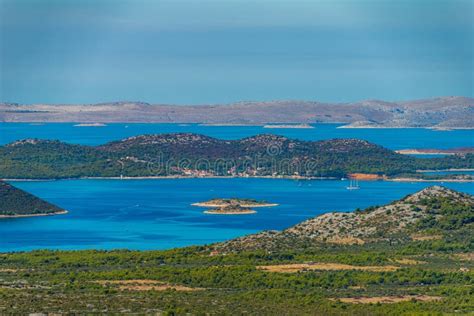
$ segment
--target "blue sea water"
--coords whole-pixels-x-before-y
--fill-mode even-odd
[[[412,148],[436,148],[440,149],[461,147],[474,146],[474,130],[464,130],[442,131],[423,129],[340,129],[341,124],[315,124],[313,129],[267,129],[260,126],[203,126],[196,124],[134,124],[126,123],[109,124],[103,127],[78,127],[71,123],[52,123],[41,125],[26,123],[0,123],[0,145],[27,138],[56,139],[71,143],[90,145],[96,145],[129,137],[144,134],[184,132],[198,133],[218,138],[229,139],[237,139],[264,133],[276,134],[303,140],[319,140],[335,138],[353,138],[364,139],[394,150]]]
[[[387,203],[428,186],[433,183],[361,182],[361,190],[346,190],[347,181],[323,180],[249,179],[176,179],[132,180],[71,180],[32,182],[13,182],[16,186],[69,210],[69,214],[56,216],[6,219],[0,220],[0,252],[47,248],[54,249],[114,249],[118,248],[139,249],[163,249],[183,246],[207,244],[269,229],[282,229],[322,213],[332,211],[347,211]],[[203,213],[204,209],[190,204],[216,197],[244,197],[261,199],[280,204],[275,207],[257,209],[257,213],[249,215],[212,215]],[[474,186],[469,183],[448,183],[450,188],[474,194]]]
[[[207,244],[269,229],[282,229],[322,213],[332,211],[347,211],[387,203],[436,183],[406,183],[377,181],[360,183],[361,190],[346,191],[347,181],[332,180],[239,179],[165,179],[143,180],[75,180],[19,182],[11,182],[16,186],[70,211],[65,215],[0,220],[0,252],[39,249],[164,249],[183,246]],[[59,139],[67,142],[94,145],[135,135],[157,133],[186,132],[200,133],[220,138],[235,139],[262,133],[273,133],[306,140],[337,138],[362,138],[392,149],[415,148],[444,148],[474,146],[474,131],[453,131],[447,132],[418,129],[337,129],[338,124],[318,124],[315,129],[266,129],[254,126],[239,127],[231,126],[224,127],[170,124],[113,124],[103,127],[75,127],[71,123],[57,124],[33,125],[25,123],[0,123],[0,145],[24,138]],[[249,215],[212,215],[203,213],[203,209],[190,204],[216,197],[237,197],[263,199],[280,205],[276,207],[257,209],[258,213]],[[448,187],[474,195],[474,185],[470,183],[444,183]]]

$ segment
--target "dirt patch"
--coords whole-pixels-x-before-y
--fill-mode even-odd
[[[384,179],[384,177],[377,174],[373,174],[357,173],[352,173],[347,176],[352,179],[363,180],[377,180]]]
[[[442,236],[440,235],[411,235],[412,240],[417,241],[421,241],[438,240],[442,238]]]
[[[415,301],[424,301],[422,302],[438,301],[444,298],[438,296],[416,295],[406,295],[404,296],[391,296],[369,297],[362,297],[344,298],[330,299],[336,301],[340,301],[346,303],[360,304],[383,303],[394,303],[410,301],[414,300]]]
[[[333,263],[302,263],[300,264],[286,264],[280,265],[258,266],[255,268],[262,270],[270,272],[291,273],[303,271],[321,270],[328,271],[353,270],[365,271],[378,272],[388,272],[397,270],[400,267],[388,265],[384,266],[357,266],[345,264]]]
[[[471,253],[465,253],[455,254],[454,257],[463,261],[474,261],[474,252],[469,252]]]
[[[155,280],[137,279],[135,280],[106,280],[94,281],[94,283],[100,284],[104,286],[117,286],[120,290],[141,291],[148,291],[152,290],[157,291],[173,290],[180,291],[192,291],[205,290],[202,288],[193,288],[185,286],[179,285],[173,285],[162,282]]]
[[[400,259],[395,259],[394,262],[405,265],[414,265],[423,264],[427,263],[425,261],[415,260],[413,259],[404,258]]]
[[[345,245],[362,245],[366,242],[365,241],[359,238],[353,237],[334,237],[326,240],[328,241],[326,242],[331,243]]]
[[[3,269],[0,269],[0,273],[15,273],[20,271],[22,270],[16,269],[12,269],[7,268]]]

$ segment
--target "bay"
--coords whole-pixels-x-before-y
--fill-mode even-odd
[[[233,178],[229,179],[163,179],[131,180],[77,180],[12,182],[17,186],[68,210],[69,214],[56,216],[6,219],[0,220],[0,251],[23,251],[35,249],[141,249],[164,249],[192,245],[203,245],[269,229],[283,229],[307,219],[329,211],[348,211],[386,203],[438,183],[420,182],[360,182],[361,190],[346,191],[347,181],[331,180],[246,179]],[[439,131],[423,129],[339,129],[340,124],[315,124],[313,129],[266,129],[261,126],[203,126],[196,124],[133,124],[125,123],[109,124],[103,127],[77,127],[72,123],[31,124],[27,123],[0,123],[0,145],[27,138],[56,139],[70,143],[96,145],[137,135],[182,132],[198,133],[224,139],[237,139],[264,133],[271,133],[304,140],[318,140],[336,138],[355,138],[364,139],[394,150],[410,148],[450,148],[474,146],[474,130]],[[194,202],[216,198],[235,197],[263,199],[280,205],[276,207],[257,209],[258,213],[250,215],[212,215],[202,213],[206,209],[190,206]],[[444,183],[447,187],[474,195],[474,185],[470,183]]]
[[[305,180],[233,178],[229,179],[167,179],[133,180],[75,180],[12,182],[18,187],[56,204],[70,212],[65,215],[8,219],[0,219],[0,252],[39,249],[66,249],[70,250],[85,249],[165,249],[184,246],[207,244],[269,229],[283,229],[319,214],[331,211],[352,211],[357,208],[384,204],[434,184],[423,182],[405,182],[369,181],[360,183],[361,190],[346,190],[347,181],[333,180]],[[262,199],[280,205],[275,207],[257,209],[258,213],[249,215],[219,215],[203,214],[204,208],[195,207],[190,204],[216,197],[222,198],[235,197]],[[474,195],[474,186],[470,183],[445,183],[447,187]]]

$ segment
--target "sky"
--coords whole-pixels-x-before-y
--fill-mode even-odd
[[[223,103],[285,99],[333,102],[348,102],[369,99],[381,99],[391,101],[453,95],[474,96],[474,1],[448,0],[371,0],[282,1],[256,0],[185,0],[127,0],[0,0],[0,102],[35,103],[94,103],[114,101],[140,101],[152,103],[187,104]]]

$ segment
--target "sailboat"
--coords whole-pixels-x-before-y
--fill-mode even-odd
[[[359,185],[358,180],[356,179],[350,179],[350,183],[349,186],[346,187],[347,190],[356,190],[360,188]]]

